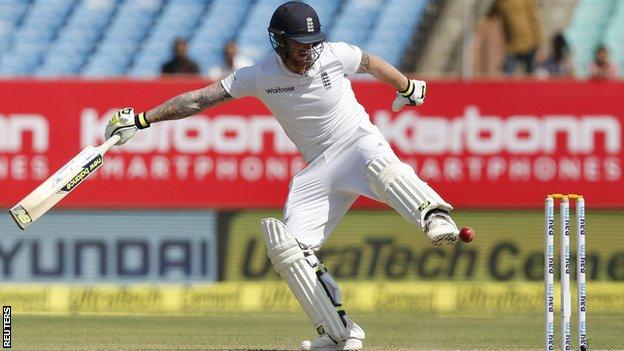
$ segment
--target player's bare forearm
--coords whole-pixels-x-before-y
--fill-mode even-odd
[[[360,73],[368,73],[380,81],[392,86],[399,91],[403,91],[407,89],[409,82],[408,78],[393,66],[384,60],[374,55],[362,51],[362,56],[360,65],[357,72]]]
[[[215,106],[222,103],[234,99],[222,86],[219,82],[215,82],[204,88],[187,92],[172,98],[160,105],[146,112],[146,117],[151,124],[159,121],[180,119],[197,114],[207,108]]]

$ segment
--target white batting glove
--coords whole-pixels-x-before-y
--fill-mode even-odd
[[[121,140],[115,145],[122,145],[132,138],[138,129],[143,129],[148,128],[150,124],[145,117],[145,113],[143,112],[135,116],[133,108],[124,108],[117,111],[110,119],[105,131],[105,139],[109,139],[112,135],[119,135]]]
[[[409,85],[405,91],[398,91],[396,97],[393,102],[392,107],[392,111],[397,112],[401,110],[403,106],[408,105],[413,106],[422,105],[424,102],[426,91],[426,82],[421,80],[409,80]]]

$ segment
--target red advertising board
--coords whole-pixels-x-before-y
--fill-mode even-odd
[[[391,88],[374,82],[357,82],[353,84],[357,97],[401,157],[450,202],[458,208],[535,208],[541,206],[544,194],[559,192],[583,193],[592,208],[624,208],[622,131],[624,122],[624,83],[608,82],[429,82],[426,104],[394,113],[389,108],[394,95]],[[202,112],[200,116],[159,124],[140,134],[127,145],[112,149],[97,174],[59,204],[65,207],[139,207],[280,208],[285,200],[290,176],[306,166],[266,108],[255,99],[247,98]],[[0,208],[13,205],[87,145],[102,143],[105,124],[115,109],[127,106],[145,110],[179,93],[204,86],[208,82],[181,80],[149,81],[9,81],[0,81]],[[370,201],[356,203],[362,207],[378,206]]]

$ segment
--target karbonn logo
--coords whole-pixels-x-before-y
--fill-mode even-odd
[[[79,184],[103,163],[103,159],[101,155],[90,161],[83,168],[79,173],[61,189],[68,192],[70,191]]]
[[[19,153],[30,149],[37,153],[42,153],[47,151],[49,147],[49,127],[47,119],[43,116],[36,114],[14,114],[4,115],[0,114],[0,152],[14,153]],[[27,140],[31,142],[31,147],[29,148],[23,142]],[[24,137],[29,134],[33,136],[29,138]]]
[[[588,154],[597,151],[597,138],[603,138],[603,152],[617,155],[621,150],[621,136],[622,128],[620,120],[612,115],[547,115],[543,116],[527,115],[514,115],[506,117],[494,115],[482,116],[477,106],[466,106],[463,115],[454,118],[421,116],[412,111],[407,111],[393,118],[386,112],[378,112],[375,117],[375,122],[387,139],[404,153],[420,153],[430,155],[467,152],[478,155],[500,154],[504,152],[512,154],[530,154],[553,153],[557,151],[566,151],[570,154]],[[561,150],[562,144],[558,141],[562,141],[565,149]]]
[[[291,87],[282,87],[268,88],[264,90],[268,93],[266,94],[276,94],[290,92],[295,90],[294,86],[289,86]]]
[[[410,154],[438,155],[468,153],[476,155],[491,155],[505,153],[516,155],[535,155],[563,152],[570,154],[587,154],[601,151],[610,154],[621,153],[621,138],[622,126],[620,120],[612,115],[599,115],[565,116],[551,115],[541,116],[529,115],[504,117],[500,116],[482,116],[476,106],[467,106],[462,116],[450,117],[421,116],[412,111],[403,112],[392,119],[390,111],[378,111],[372,116],[375,123],[399,153]],[[209,116],[201,115],[170,123],[156,124],[149,133],[138,133],[132,141],[121,148],[114,148],[113,152],[123,151],[134,154],[157,152],[164,153],[174,151],[190,154],[202,154],[210,151],[224,154],[259,153],[272,152],[279,154],[296,154],[296,148],[288,138],[275,118],[269,115],[225,115]],[[84,109],[81,114],[81,144],[83,146],[102,143],[102,132],[115,108],[100,114],[93,109]],[[278,93],[294,87],[269,89]]]
[[[267,138],[271,141],[273,151],[277,154],[296,154],[296,148],[283,131],[277,120],[269,115],[254,115],[250,116],[234,115],[221,115],[208,117],[203,115],[178,120],[174,123],[164,123],[153,125],[149,133],[137,133],[132,142],[111,150],[114,154],[119,151],[134,154],[146,154],[154,152],[165,153],[174,151],[186,154],[203,154],[210,152],[229,155],[243,153],[260,154],[267,151],[269,147],[265,145]],[[102,143],[102,133],[111,116],[116,112],[116,107],[100,114],[95,109],[84,109],[81,113],[81,147]]]

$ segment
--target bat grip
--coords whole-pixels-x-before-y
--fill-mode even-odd
[[[106,152],[112,147],[120,140],[120,136],[118,135],[113,135],[101,145],[98,148],[101,153],[105,153]]]

